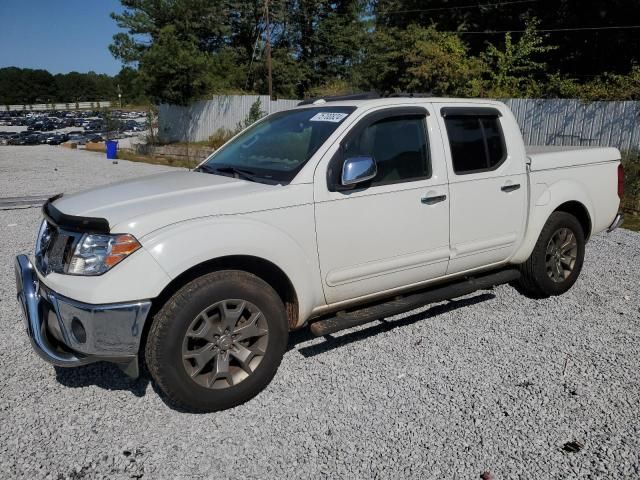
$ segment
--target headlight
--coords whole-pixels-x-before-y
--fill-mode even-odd
[[[137,240],[130,234],[111,235],[97,234],[84,234],[76,246],[74,253],[69,262],[67,273],[78,275],[99,275],[104,273],[141,247]]]

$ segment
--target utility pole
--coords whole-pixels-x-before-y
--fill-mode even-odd
[[[265,0],[265,8],[266,30],[266,51],[267,59],[268,81],[268,86],[269,100],[273,99],[272,82],[272,69],[271,48],[270,29],[269,6],[269,0]]]

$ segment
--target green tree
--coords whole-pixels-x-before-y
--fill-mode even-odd
[[[168,1],[146,0],[120,0],[125,9],[123,13],[112,15],[119,27],[128,30],[114,36],[110,49],[113,55],[127,64],[138,63],[141,77],[146,93],[153,101],[186,104],[211,92],[223,82],[218,82],[213,70],[216,63],[216,57],[227,45],[229,30],[228,24],[229,10],[227,2],[207,0],[176,0]],[[227,69],[226,75],[238,65],[230,63],[228,55],[221,59]]]
[[[163,102],[184,105],[208,93],[212,90],[213,85],[211,56],[199,50],[195,44],[187,40],[180,39],[173,26],[167,26],[162,29],[156,40],[140,59],[140,70],[141,78],[146,87],[146,92],[152,100],[159,103]]]
[[[9,104],[27,104],[98,100],[113,99],[116,93],[113,78],[107,75],[93,72],[84,73],[72,72],[65,74],[52,75],[44,70],[21,69],[14,67],[0,68],[0,103]]]
[[[514,42],[511,33],[505,34],[504,47],[500,48],[493,44],[489,44],[482,56],[488,66],[489,81],[488,90],[490,96],[499,97],[536,96],[541,93],[541,88],[537,81],[544,78],[547,67],[546,63],[541,60],[546,53],[556,50],[558,47],[545,44],[546,37],[539,34],[536,29],[539,24],[539,20],[533,19],[527,22],[524,33]]]
[[[261,102],[259,97],[251,106],[247,116],[243,121],[238,123],[236,130],[240,131],[250,126],[265,116],[266,112],[261,109]]]
[[[118,88],[122,96],[123,104],[133,104],[137,105],[146,103],[147,101],[144,90],[144,86],[141,80],[138,70],[130,67],[123,67],[118,74],[114,77],[113,82],[115,86],[117,96]]]
[[[362,86],[366,89],[372,89],[387,92],[401,91],[410,92],[430,92],[440,95],[465,96],[479,96],[482,92],[482,77],[485,65],[479,59],[468,55],[468,49],[460,37],[454,34],[440,32],[433,26],[426,28],[411,24],[406,29],[394,28],[385,28],[378,30],[369,43],[361,66]]]
[[[498,48],[503,49],[504,31],[520,32],[525,18],[540,18],[540,28],[556,30],[551,33],[552,43],[563,48],[547,52],[544,57],[550,71],[574,78],[583,84],[605,71],[623,75],[629,73],[631,65],[640,63],[640,36],[637,29],[622,29],[614,27],[640,25],[640,2],[628,0],[537,0],[524,3],[518,2],[484,0],[477,2],[466,0],[371,0],[377,27],[392,27],[405,28],[412,23],[425,26],[436,24],[441,31],[459,31],[467,44],[471,55],[478,56],[485,50],[487,41],[494,43]],[[465,30],[475,34],[464,35]],[[584,27],[597,27],[592,30]]]

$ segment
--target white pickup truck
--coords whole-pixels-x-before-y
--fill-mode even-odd
[[[620,226],[619,202],[623,173],[617,148],[525,148],[516,120],[505,105],[495,101],[403,97],[371,99],[354,96],[304,102],[298,108],[269,115],[231,140],[193,171],[178,171],[127,181],[77,194],[54,197],[44,205],[33,261],[23,254],[16,258],[17,289],[33,349],[47,362],[66,368],[97,361],[112,361],[136,377],[140,360],[145,362],[153,378],[172,403],[194,411],[210,411],[233,407],[257,395],[273,378],[287,347],[288,331],[308,326],[317,337],[499,284],[512,283],[525,294],[538,297],[562,294],[574,284],[582,268],[586,241],[594,234]]]

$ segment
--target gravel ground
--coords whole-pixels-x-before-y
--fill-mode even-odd
[[[266,390],[249,403],[229,411],[205,415],[184,414],[167,407],[146,377],[132,382],[113,366],[99,364],[72,370],[56,370],[40,361],[30,349],[14,297],[13,256],[32,251],[39,210],[26,209],[0,212],[0,478],[152,478],[443,478],[476,479],[488,471],[494,479],[637,478],[640,472],[640,234],[622,230],[593,238],[588,246],[585,266],[578,284],[564,296],[541,301],[528,300],[506,285],[335,335],[333,339],[314,339],[304,332],[294,334],[278,374]],[[63,191],[162,170],[158,167],[122,162],[113,166],[98,155],[46,147],[0,147],[0,197]],[[570,442],[577,442],[578,451],[572,451]]]
[[[134,177],[172,170],[172,167],[159,166],[119,160],[117,165],[106,159],[105,154],[87,151],[83,149],[70,149],[59,146],[37,145],[39,146],[0,146],[0,198],[31,195],[44,195],[77,191]]]

